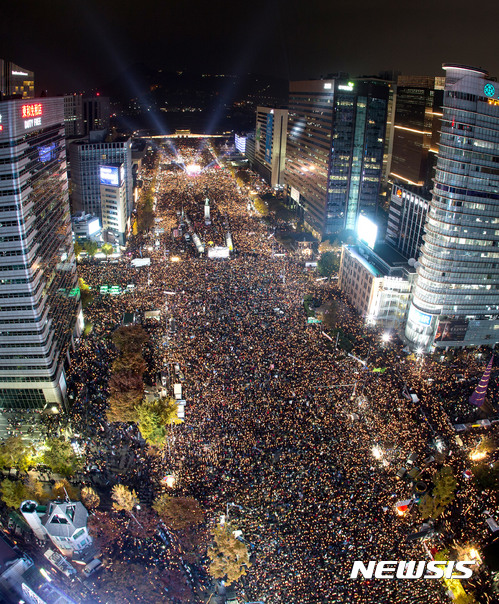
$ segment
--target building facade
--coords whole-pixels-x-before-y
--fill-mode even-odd
[[[1,125],[0,143],[0,408],[40,408],[55,404],[63,405],[66,399],[65,365],[69,362],[68,352],[74,333],[78,334],[80,308],[69,209],[62,98],[44,98],[30,101],[14,100],[0,102]]]
[[[404,259],[382,244],[373,250],[364,245],[343,245],[339,275],[339,286],[356,310],[369,324],[381,326],[398,332],[402,330],[405,324],[410,303],[414,281],[415,271],[406,263]]]
[[[499,95],[499,87],[484,70],[453,64],[443,64],[446,76],[441,133],[434,186],[425,227],[424,242],[417,272],[417,280],[405,334],[411,345],[430,351],[433,347],[494,344],[499,340]]]
[[[107,242],[114,244],[125,245],[129,223],[127,209],[127,193],[124,164],[110,166],[100,166],[100,191],[104,237]]]
[[[263,107],[258,107],[256,114],[255,147],[255,168],[258,172],[272,187],[276,188],[284,185],[284,174],[286,154],[286,145],[288,114],[287,109],[282,109]]]
[[[424,188],[423,194],[431,189],[437,155],[442,113],[443,93],[445,81],[445,77],[413,76],[399,76],[397,82],[395,103],[394,126],[390,174],[391,178],[401,183]]]
[[[385,241],[390,244],[407,259],[413,258],[417,261],[423,242],[424,227],[429,205],[429,201],[420,194],[421,188],[392,184],[388,221]]]
[[[3,97],[18,96],[24,99],[29,99],[34,98],[34,72],[30,70],[20,67],[10,61],[0,59],[0,92]]]
[[[66,137],[84,136],[95,130],[108,130],[110,123],[110,102],[108,97],[101,96],[87,97],[77,93],[64,96],[64,114],[66,133]]]
[[[289,196],[299,209],[306,225],[317,238],[324,238],[337,234],[345,229],[354,230],[358,214],[376,215],[382,175],[389,90],[388,81],[357,79],[349,81],[332,79],[311,81],[291,82],[289,103],[287,156],[285,178]]]
[[[85,134],[83,119],[83,95],[74,93],[76,94],[64,95],[64,112],[65,134],[67,138],[71,137],[82,136]]]
[[[97,132],[90,138],[72,142],[68,145],[71,167],[72,195],[72,207],[73,213],[82,212],[98,216],[104,228],[101,200],[101,178],[100,170],[101,166],[111,166],[122,165],[124,170],[124,179],[126,195],[126,202],[127,220],[133,208],[132,142],[129,137],[121,137],[111,141],[107,137],[107,132],[103,131],[98,138]]]

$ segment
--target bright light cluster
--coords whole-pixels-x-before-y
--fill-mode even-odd
[[[188,164],[186,167],[186,173],[189,175],[196,175],[200,173],[201,171],[201,166],[198,164]]]

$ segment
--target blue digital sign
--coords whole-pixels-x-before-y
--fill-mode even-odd
[[[119,167],[113,166],[100,166],[100,184],[107,185],[117,187],[119,186]]]
[[[48,144],[50,145],[42,146],[38,147],[39,161],[42,162],[47,162],[53,160],[55,157],[55,153],[56,147],[55,143]]]

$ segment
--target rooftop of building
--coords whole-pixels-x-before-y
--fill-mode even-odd
[[[488,70],[486,70],[480,67],[469,66],[467,65],[455,63],[442,63],[442,69],[446,70],[450,69],[468,71],[474,73],[483,75],[488,76],[489,74]]]
[[[87,524],[88,512],[81,502],[77,501],[54,501],[49,503],[46,513],[41,517],[41,523],[50,535],[56,537],[61,536],[65,537],[70,536],[79,528],[85,528]]]
[[[355,258],[375,277],[380,278],[385,276],[396,277],[402,277],[415,272],[414,266],[409,265],[407,259],[403,257],[400,253],[388,244],[384,242],[377,242],[373,249],[361,243],[354,245],[348,245],[346,246],[350,254]]]

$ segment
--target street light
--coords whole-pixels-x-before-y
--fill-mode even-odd
[[[384,332],[382,335],[382,342],[385,343],[389,342],[391,337],[389,332]]]

